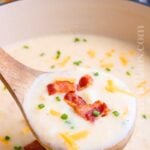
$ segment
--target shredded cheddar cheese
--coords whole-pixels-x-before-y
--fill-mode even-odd
[[[81,131],[77,133],[71,135],[71,136],[74,140],[78,140],[86,137],[90,134],[89,133],[87,130],[82,130],[84,131]]]
[[[0,137],[0,143],[7,144],[9,144],[9,141],[6,140],[2,137]]]
[[[128,113],[128,107],[125,107],[125,108],[122,114],[122,118],[124,118]]]
[[[139,88],[144,87],[147,82],[147,80],[146,82],[145,80],[137,84],[137,88]]]
[[[64,67],[66,65],[71,58],[72,57],[68,56],[66,57],[62,60],[63,61],[58,64],[62,67]]]
[[[128,63],[128,61],[126,57],[122,56],[120,56],[120,60],[123,66],[126,66]]]
[[[62,78],[56,78],[55,81],[68,81],[72,83],[73,83],[77,80],[74,78],[66,78],[60,77]]]
[[[140,94],[141,96],[145,96],[146,94],[150,93],[150,88],[146,88],[143,90],[145,91]]]
[[[115,51],[114,49],[111,50],[105,53],[106,57],[112,57],[112,56]]]
[[[60,117],[61,115],[62,114],[54,110],[50,110],[49,113],[54,116]]]
[[[44,96],[40,96],[39,98],[42,102],[43,101],[45,100]]]
[[[93,58],[97,55],[96,54],[94,50],[88,50],[87,53],[89,56],[89,57]]]
[[[23,134],[25,135],[29,133],[30,133],[30,128],[27,126],[25,126],[22,130]]]
[[[115,65],[112,63],[102,63],[99,65],[103,68],[111,68]]]
[[[130,50],[128,51],[130,56],[135,56],[137,52],[135,51],[137,50]]]
[[[116,92],[117,91],[117,87],[115,86],[113,81],[112,80],[108,80],[107,83],[107,84],[105,88],[107,91],[112,92]]]
[[[112,80],[108,80],[107,82],[107,86],[106,84],[105,89],[109,92],[113,93],[114,92],[118,92],[129,95],[130,96],[134,96],[134,94],[122,89],[121,89],[115,85],[115,84]]]
[[[64,141],[66,145],[68,150],[78,150],[78,147],[73,138],[67,133],[61,133],[58,135],[62,138],[63,138]]]

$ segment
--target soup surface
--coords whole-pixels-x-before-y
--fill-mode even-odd
[[[125,84],[111,75],[102,72],[97,69],[94,70],[90,69],[78,69],[74,68],[71,70],[53,72],[41,75],[36,79],[31,87],[28,91],[24,101],[23,106],[28,118],[30,123],[40,139],[47,147],[51,146],[55,150],[61,149],[62,150],[98,150],[107,148],[118,143],[124,139],[128,134],[132,128],[135,120],[136,114],[136,101],[134,95],[130,92]]]
[[[3,48],[11,55],[21,62],[35,69],[46,71],[65,69],[71,68],[73,67],[77,68],[81,67],[86,68],[94,68],[107,73],[112,74],[119,78],[126,83],[135,94],[137,98],[138,110],[136,125],[135,131],[130,141],[125,149],[128,150],[148,150],[150,147],[149,136],[150,138],[150,108],[149,110],[150,104],[149,98],[150,94],[150,84],[148,68],[150,62],[148,59],[148,55],[144,56],[136,50],[136,43],[135,45],[121,41],[104,37],[88,35],[55,35],[51,36],[43,37],[24,41]],[[0,93],[1,97],[0,99],[1,103],[0,112],[0,149],[9,150],[21,150],[25,146],[33,142],[35,139],[30,131],[23,118],[20,112],[15,103],[9,94],[5,86],[0,82]]]

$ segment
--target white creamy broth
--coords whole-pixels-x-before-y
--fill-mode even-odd
[[[57,70],[69,68],[73,66],[79,68],[77,67],[97,68],[101,70],[110,74],[113,74],[117,77],[123,80],[138,97],[138,112],[137,117],[136,128],[134,134],[125,149],[128,150],[146,150],[150,148],[150,144],[149,140],[150,132],[149,125],[150,127],[150,109],[149,111],[150,102],[148,97],[150,96],[150,92],[149,74],[148,69],[150,62],[146,60],[145,70],[139,70],[138,55],[140,55],[136,49],[136,45],[117,40],[99,36],[83,35],[54,35],[45,37],[37,38],[21,42],[5,47],[4,47],[8,52],[18,60],[27,65],[33,68],[45,71]],[[34,138],[26,125],[24,120],[15,104],[2,84],[0,86],[1,103],[0,112],[0,149],[12,150],[15,146],[23,146],[27,144],[32,142]],[[10,140],[6,141],[4,139],[5,136],[10,136]],[[144,71],[146,75],[146,79],[141,76]],[[15,130],[10,130],[10,123],[13,128]],[[58,58],[57,51],[61,51]],[[13,114],[11,113],[13,110]]]
[[[65,71],[44,74],[37,78],[29,90],[26,96],[24,101],[23,106],[28,118],[31,125],[44,145],[51,146],[55,150],[59,149],[66,150],[98,150],[107,148],[118,143],[126,137],[132,128],[135,120],[136,112],[136,103],[135,98],[125,85],[114,77],[101,72],[97,70],[83,69],[74,69]],[[94,122],[87,120],[76,113],[74,109],[65,102],[64,97],[68,92],[60,93],[56,93],[49,95],[47,90],[47,85],[53,83],[55,80],[60,81],[70,81],[70,79],[76,80],[71,84],[78,85],[79,78],[86,76],[84,75],[89,75],[93,81],[91,85],[81,90],[76,90],[75,94],[81,96],[88,104],[92,104],[99,99],[101,102],[105,102],[109,110],[107,115],[103,117],[98,116]],[[68,118],[62,119],[63,114],[67,115]],[[66,138],[73,141],[71,145]],[[111,81],[112,83],[110,86],[107,81]],[[73,138],[78,135],[80,138]],[[95,116],[92,113],[91,117]],[[96,72],[98,75],[94,76]],[[81,105],[77,105],[78,108]],[[59,97],[60,101],[57,100]]]

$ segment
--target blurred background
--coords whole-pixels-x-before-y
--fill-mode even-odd
[[[150,0],[129,0],[132,1],[137,2],[145,5],[150,6]],[[1,5],[7,3],[14,1],[17,1],[15,0],[0,0],[0,3]]]

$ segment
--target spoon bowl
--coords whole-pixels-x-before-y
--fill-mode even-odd
[[[40,75],[44,73],[36,70],[34,70],[20,63],[16,60],[7,54],[4,50],[0,48],[0,77],[2,81],[7,87],[9,91],[18,105],[25,119],[34,135],[41,144],[42,145],[47,149],[49,149],[52,147],[48,147],[44,145],[42,141],[37,134],[31,124],[25,111],[23,107],[24,97],[36,78]],[[110,146],[105,149],[107,150],[119,150],[123,149],[128,142],[133,132],[134,128],[134,122],[130,130],[124,139],[123,139],[114,145],[110,145]],[[135,117],[134,120],[135,122]]]

